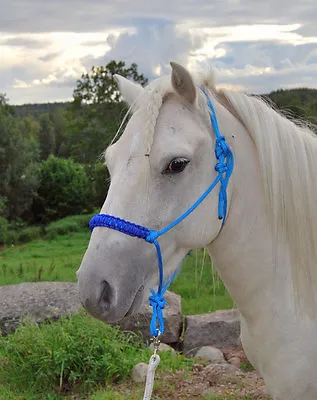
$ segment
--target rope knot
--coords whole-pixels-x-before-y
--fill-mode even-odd
[[[152,290],[152,294],[149,298],[149,303],[150,305],[153,309],[152,317],[150,325],[150,331],[153,336],[156,337],[164,333],[164,324],[163,311],[161,311],[165,308],[166,300],[162,296],[160,293],[157,293]],[[157,327],[158,324],[158,329]]]
[[[224,136],[219,136],[216,140],[215,149],[215,153],[218,160],[221,156],[227,156],[229,150]]]
[[[166,300],[166,299],[162,297],[157,293],[155,294],[150,296],[149,299],[150,306],[154,308],[159,309],[161,310],[165,308]]]
[[[154,242],[158,237],[159,236],[157,232],[153,230],[149,230],[149,232],[145,239],[146,241],[146,242],[150,243],[154,243]]]
[[[218,173],[222,174],[226,172],[227,172],[228,168],[226,163],[220,162],[219,162],[215,165],[215,169]]]

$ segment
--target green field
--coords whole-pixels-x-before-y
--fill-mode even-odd
[[[90,234],[88,231],[70,233],[63,236],[58,236],[52,240],[39,240],[23,245],[12,247],[0,252],[0,285],[15,284],[27,281],[61,281],[76,282],[75,273],[80,263],[87,246]],[[231,308],[233,303],[211,264],[209,257],[201,250],[190,255],[186,259],[178,276],[172,285],[171,290],[181,295],[183,311],[186,315],[213,311],[217,309],[224,309]]]
[[[128,377],[131,369],[135,363],[148,360],[150,352],[132,337],[125,338],[105,324],[83,315],[72,317],[69,321],[65,320],[40,327],[26,325],[21,327],[16,334],[0,339],[0,400],[71,399],[103,400],[110,399],[129,399],[133,400],[141,398],[144,388],[143,384],[132,384]],[[46,238],[0,250],[0,285],[16,284],[27,281],[64,281],[75,282],[77,270],[87,246],[90,234],[88,230],[73,232],[63,235],[57,235],[54,228],[53,240]],[[232,301],[212,266],[209,257],[202,250],[191,253],[186,259],[180,272],[170,289],[182,296],[182,308],[185,315],[208,312],[232,307]],[[189,373],[193,362],[178,355],[176,359],[169,355],[164,355],[155,387],[158,393],[162,391],[172,393],[174,389],[165,385],[165,376],[178,369],[182,370],[184,374]],[[65,223],[61,220],[58,224],[61,228],[73,222],[68,218]],[[123,380],[122,386],[117,383]],[[158,395],[157,399],[163,398]]]
[[[0,284],[4,285],[9,284],[14,284],[29,281],[35,282],[38,281],[76,281],[76,277],[75,273],[87,246],[90,234],[88,231],[70,233],[63,236],[58,236],[52,240],[39,240],[23,245],[12,247],[0,252]]]

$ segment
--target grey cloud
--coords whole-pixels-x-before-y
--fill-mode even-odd
[[[17,37],[13,37],[15,38],[10,38],[0,42],[1,46],[2,45],[17,47],[24,47],[32,49],[41,48],[46,47],[49,43],[49,41],[45,40],[39,40],[31,38]]]
[[[164,74],[170,71],[169,63],[170,59],[187,64],[188,56],[203,45],[204,36],[194,36],[186,32],[179,34],[175,26],[186,21],[198,27],[206,27],[213,28],[223,26],[262,24],[303,24],[298,33],[305,36],[317,36],[317,8],[314,0],[277,0],[233,0],[225,2],[212,2],[205,0],[190,1],[186,0],[151,2],[140,0],[129,1],[125,0],[93,0],[89,2],[85,0],[57,0],[50,2],[39,0],[18,0],[14,1],[0,0],[1,11],[0,18],[0,31],[9,33],[22,32],[21,37],[14,38],[7,44],[11,46],[23,46],[31,49],[44,46],[44,42],[23,38],[23,32],[89,32],[108,31],[112,28],[135,28],[135,34],[123,33],[118,38],[111,36],[106,40],[111,47],[111,51],[101,58],[85,57],[80,60],[82,65],[88,69],[93,65],[106,64],[110,59],[123,60],[129,63],[136,62],[141,72],[151,79],[153,75],[153,68],[160,65]],[[209,60],[211,65],[219,72],[219,80],[224,83],[242,84],[253,92],[262,93],[282,86],[295,85],[316,86],[317,56],[315,43],[296,46],[275,41],[248,42],[225,42],[218,45],[227,51],[224,57]],[[12,89],[14,79],[30,82],[35,79],[44,78],[41,65],[58,57],[58,53],[49,53],[41,57],[35,62],[1,72],[0,77],[0,91],[6,91],[13,102],[30,101],[45,101],[70,97],[75,84],[74,79],[63,76],[63,72],[56,72],[58,78],[49,85],[35,87],[24,89]],[[246,71],[246,64],[261,68],[268,66],[274,70],[269,74],[226,77],[221,71],[229,68],[239,72]],[[105,43],[99,40],[81,44],[87,47]]]
[[[18,66],[14,66],[10,68],[5,70],[1,70],[0,77],[0,93],[7,92],[10,99],[11,88],[16,78],[24,81],[29,81],[37,78],[38,72],[39,72],[36,64],[28,62],[23,65]]]
[[[295,46],[289,43],[282,43],[275,41],[263,41],[259,42],[250,42],[224,43],[217,46],[226,49],[226,55],[214,61],[217,66],[235,68],[242,68],[247,64],[257,67],[273,67],[278,70],[283,69],[288,65],[294,65],[312,63],[317,51],[317,43],[304,44]]]
[[[310,23],[310,22],[301,27],[297,30],[297,33],[305,37],[312,37],[317,36],[317,28],[316,26],[317,14],[315,18],[311,18],[315,21]]]
[[[221,74],[221,69],[218,73],[218,82],[224,84],[241,85],[248,88],[247,93],[262,94],[269,93],[270,91],[282,88],[308,87],[313,88],[317,88],[317,65],[304,66],[300,66],[295,68],[289,68],[279,71],[275,71],[268,73],[257,75],[232,76],[228,77]]]
[[[50,53],[44,56],[42,56],[38,58],[40,61],[47,62],[51,61],[57,58],[60,54],[59,52],[52,52],[54,53]]]
[[[226,56],[213,60],[208,60],[217,72],[218,80],[221,83],[241,85],[247,88],[249,92],[256,93],[265,93],[283,87],[317,87],[317,44],[305,44],[296,46],[286,43],[281,43],[268,41],[266,42],[253,42],[225,43],[218,46],[226,48]],[[261,74],[248,73],[247,65],[254,67],[261,68],[270,67],[272,71]],[[228,76],[224,71],[229,70],[237,72]]]
[[[45,86],[45,89],[41,86],[35,86],[30,88],[24,89],[14,89],[14,88],[10,91],[10,95],[9,100],[10,104],[15,104],[38,103],[50,102],[59,101],[66,101],[71,100],[72,96],[72,90],[68,87],[61,90],[61,88],[57,86]]]
[[[49,87],[53,88],[57,88],[62,89],[61,92],[63,91],[68,93],[67,97],[71,96],[76,85],[76,79],[69,77],[60,76],[57,80],[50,83]],[[78,79],[80,78],[79,76]]]
[[[84,0],[55,0],[51,2],[44,2],[40,0],[26,0],[14,1],[0,0],[0,6],[2,11],[0,17],[0,26],[2,31],[11,32],[33,32],[66,31],[83,32],[105,30],[111,27],[128,26],[136,26],[141,19],[162,18],[176,22],[176,23],[189,20],[198,24],[211,27],[230,25],[265,23],[287,24],[296,23],[313,23],[316,19],[315,8],[315,0],[303,0],[299,1],[289,0],[266,0],[247,0],[220,2],[212,2],[204,0],[189,1],[183,0],[151,2],[143,0],[118,0],[114,1],[106,0],[93,0],[88,2]]]
[[[112,59],[124,59],[129,65],[133,62],[137,63],[140,71],[144,73],[148,78],[153,78],[153,67],[160,66],[163,74],[169,72],[170,68],[168,64],[170,60],[176,60],[182,63],[186,63],[188,58],[189,53],[202,45],[202,38],[194,38],[188,34],[178,34],[173,23],[165,20],[161,21],[157,20],[149,26],[145,25],[139,26],[136,34],[124,34],[119,37],[111,51],[106,54],[105,58],[97,60],[100,63],[104,63]]]
[[[40,80],[46,77],[46,73],[42,71],[39,65],[35,60],[31,62],[27,62],[22,66],[15,66],[9,69],[2,70],[0,76],[0,93],[7,93],[11,104],[31,103],[53,101],[56,99],[68,99],[72,97],[72,93],[76,83],[76,79],[64,76],[62,71],[58,71],[55,73],[56,81],[52,81],[50,84],[42,85],[35,85],[31,87],[23,88],[14,86],[17,80],[27,83],[33,82],[36,79]]]

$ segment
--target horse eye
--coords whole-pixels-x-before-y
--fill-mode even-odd
[[[163,173],[178,173],[182,172],[190,161],[188,159],[184,158],[175,158],[169,163],[167,167]]]

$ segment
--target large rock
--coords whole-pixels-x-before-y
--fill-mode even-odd
[[[163,312],[165,323],[165,332],[161,339],[162,343],[178,343],[181,334],[183,322],[183,318],[181,310],[181,297],[171,292],[167,291],[165,294],[166,301],[166,305]],[[150,322],[152,315],[152,310],[147,301],[143,305],[139,313],[133,316],[128,317],[122,320],[119,324],[122,330],[140,332],[145,339],[148,340],[152,338],[149,330]]]
[[[76,283],[53,282],[39,282],[35,283],[24,283],[16,285],[0,286],[0,328],[3,334],[7,334],[13,332],[21,321],[22,317],[28,317],[38,323],[48,319],[54,319],[66,314],[73,313],[77,313],[81,308],[78,293],[78,287]],[[165,326],[165,332],[161,342],[170,343],[178,342],[182,328],[181,297],[171,292],[166,292],[166,306],[164,310]],[[149,326],[152,313],[147,300],[142,308],[141,313],[123,320],[119,324],[123,330],[136,331],[141,332],[145,340],[150,339]]]
[[[240,338],[240,319],[238,310],[226,310],[222,311],[217,311],[212,313],[190,316],[186,317],[186,323],[183,346],[183,353],[190,353],[194,350],[202,346],[215,346],[219,348],[230,348],[239,347],[240,343],[239,336]]]
[[[195,355],[196,358],[200,358],[215,363],[226,363],[226,361],[222,352],[222,351],[215,347],[211,346],[204,346],[199,348]]]
[[[131,372],[131,377],[134,382],[138,383],[145,382],[148,370],[148,364],[144,363],[137,363],[133,368]]]
[[[34,283],[28,282],[15,285],[0,286],[0,328],[3,334],[13,332],[23,317],[28,317],[36,322],[40,322],[47,319],[53,319],[69,313],[74,313],[78,312],[81,306],[78,296],[77,287],[77,283],[51,282],[40,282]]]

